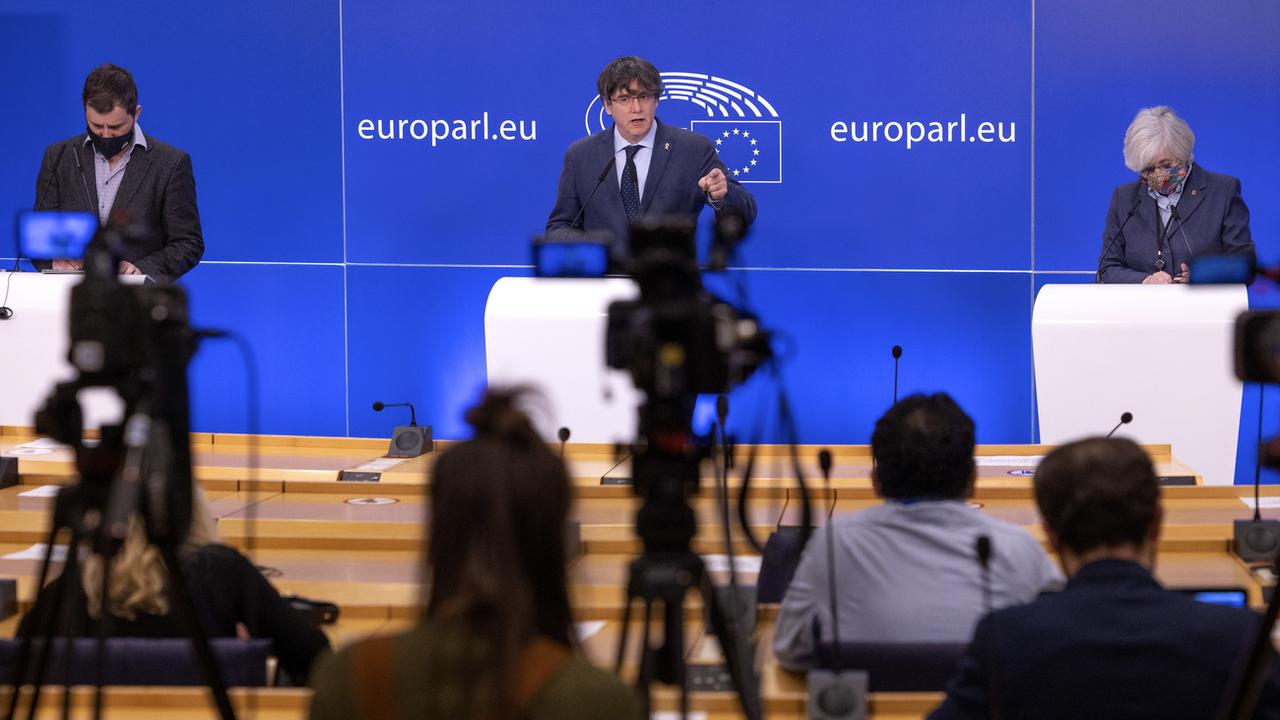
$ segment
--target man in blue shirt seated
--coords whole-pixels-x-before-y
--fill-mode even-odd
[[[1066,445],[1049,454],[1036,471],[1035,492],[1047,535],[1070,578],[1063,592],[1050,594],[1031,604],[995,612],[981,620],[948,690],[947,698],[931,718],[1212,718],[1257,631],[1259,618],[1250,611],[1200,603],[1184,594],[1167,591],[1151,576],[1163,515],[1157,478],[1148,455],[1130,440],[1094,438]],[[1280,664],[1273,652],[1255,717],[1280,718]]]
[[[965,501],[973,492],[976,471],[974,422],[947,394],[908,396],[889,410],[877,423],[872,438],[873,484],[884,504],[838,518],[814,533],[805,550],[781,606],[775,629],[774,650],[781,666],[800,671],[814,664],[814,624],[824,643],[832,640],[826,532],[833,531],[841,642],[964,643],[988,607],[982,569],[976,553],[977,538],[987,536],[992,550],[987,579],[991,608],[1030,602],[1044,589],[1062,580],[1039,543],[1020,527],[991,517]]]

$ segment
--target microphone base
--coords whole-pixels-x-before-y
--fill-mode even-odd
[[[16,486],[18,483],[18,458],[6,457],[0,457],[0,489]]]
[[[868,711],[867,702],[869,679],[867,671],[848,670],[839,672],[813,669],[807,673],[808,702],[808,717],[812,720],[866,720]]]
[[[434,445],[431,426],[397,426],[394,431],[386,457],[391,458],[413,458],[434,451]]]
[[[1248,562],[1267,561],[1274,561],[1280,553],[1280,520],[1271,519],[1253,520],[1234,520],[1234,535],[1233,550],[1240,559]]]

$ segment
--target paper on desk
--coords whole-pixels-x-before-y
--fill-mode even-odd
[[[47,551],[47,544],[43,543],[36,543],[23,550],[5,555],[0,558],[6,560],[43,560]],[[52,556],[52,561],[57,562],[65,562],[67,550],[67,545],[54,545]]]
[[[1260,497],[1260,507],[1264,509],[1275,509],[1280,508],[1280,497]],[[1244,505],[1252,510],[1255,507],[1254,498],[1250,497],[1239,498]]]
[[[382,472],[407,462],[407,459],[401,458],[380,458],[349,469],[354,472]]]
[[[576,623],[576,631],[578,636],[579,642],[583,642],[591,638],[600,632],[606,624],[606,621],[585,621]]]
[[[980,467],[998,466],[1009,467],[1037,467],[1043,458],[1043,456],[975,456],[975,464]]]
[[[17,446],[13,449],[22,448],[32,448],[58,450],[69,449],[69,446],[58,442],[50,438],[42,437]]]
[[[745,573],[759,573],[763,557],[756,555],[735,555],[734,560],[735,571]],[[727,556],[722,554],[714,554],[702,556],[707,572],[727,572],[729,568]]]
[[[43,485],[17,494],[20,497],[45,498],[51,498],[56,497],[62,486],[56,485]]]

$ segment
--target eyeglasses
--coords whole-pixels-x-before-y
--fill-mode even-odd
[[[647,93],[641,93],[636,95],[621,95],[611,98],[611,103],[619,105],[623,107],[627,107],[631,106],[633,102],[638,102],[643,105],[648,103],[656,98],[655,94]]]

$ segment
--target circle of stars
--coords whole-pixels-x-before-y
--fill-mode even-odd
[[[743,131],[736,127],[729,131],[724,131],[721,138],[717,138],[715,142],[717,153],[724,140],[735,136],[739,136],[743,139],[748,140],[752,150],[752,157],[747,165],[745,165],[740,168],[731,168],[732,175],[736,177],[749,174],[752,167],[757,166],[757,160],[755,156],[758,156],[760,152],[757,146],[757,139],[751,137],[750,131]]]

